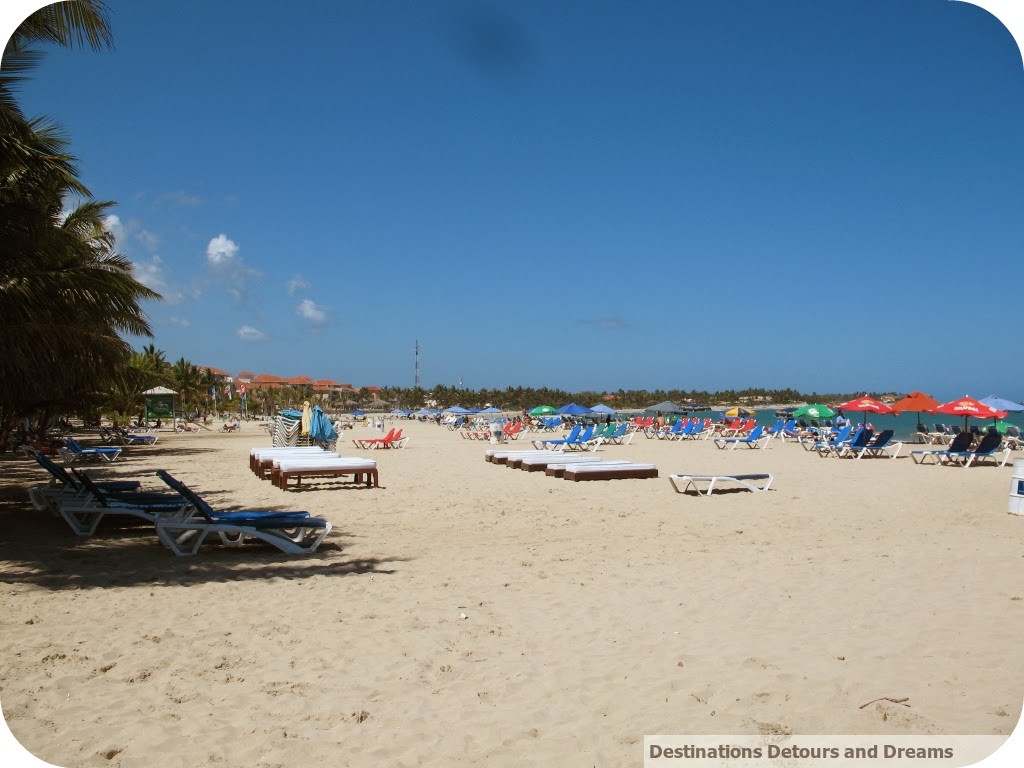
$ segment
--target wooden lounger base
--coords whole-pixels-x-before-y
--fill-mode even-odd
[[[634,466],[626,465],[597,469],[584,465],[579,466],[562,467],[562,477],[567,480],[571,480],[576,482],[594,480],[631,479],[646,479],[658,477],[658,471],[656,467],[645,465],[638,465]]]
[[[556,460],[548,461],[544,466],[537,468],[544,470],[546,476],[551,477],[561,478],[565,477],[565,472],[568,467],[580,467],[586,465],[592,468],[599,467],[598,471],[606,472],[613,468],[627,468],[632,469],[637,466],[631,462],[624,460],[592,461],[572,461],[568,462]],[[650,469],[651,465],[643,465],[645,469]]]
[[[772,474],[714,475],[684,475],[676,474],[669,477],[676,491],[680,493],[684,493],[691,488],[699,495],[710,496],[718,484],[728,483],[739,487],[731,490],[748,490],[752,492],[760,492],[769,490],[773,479]],[[708,483],[707,490],[702,493],[700,483]],[[764,481],[763,486],[758,486],[757,481]]]
[[[352,483],[363,484],[368,488],[379,487],[378,469],[374,468],[326,468],[324,469],[310,469],[287,471],[274,471],[272,478],[273,484],[285,491],[289,488],[289,480],[294,477],[297,481],[295,487],[301,486],[302,477],[327,477],[336,478],[348,475],[353,475]]]

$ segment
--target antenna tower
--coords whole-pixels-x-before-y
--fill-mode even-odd
[[[416,340],[415,345],[415,388],[420,388],[420,374],[419,353],[419,349],[418,340]]]

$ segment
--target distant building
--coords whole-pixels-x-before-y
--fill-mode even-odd
[[[334,395],[341,396],[356,394],[357,390],[351,384],[339,382],[329,379],[322,379],[314,380],[307,376],[287,377],[264,373],[255,375],[248,371],[239,373],[238,382],[248,384],[250,390],[261,389],[278,389],[290,386],[308,386],[314,394],[318,394],[322,397]]]
[[[199,365],[198,367],[200,371],[207,371],[217,379],[221,384],[233,384],[234,379],[228,371],[210,366]]]

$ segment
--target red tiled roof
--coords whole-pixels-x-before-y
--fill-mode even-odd
[[[335,381],[331,379],[322,379],[314,380],[307,376],[290,377],[283,377],[278,375],[263,373],[255,375],[250,372],[239,372],[238,378],[248,378],[253,386],[281,387],[291,385],[307,385],[318,391],[356,391],[352,384]],[[373,386],[366,389],[371,392],[378,392],[382,388]]]

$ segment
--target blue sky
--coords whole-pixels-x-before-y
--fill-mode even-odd
[[[289,16],[274,2],[141,3],[108,0],[116,46],[112,52],[51,50],[19,94],[26,114],[51,116],[67,130],[84,181],[97,199],[117,200],[111,227],[143,280],[167,298],[145,308],[166,355],[226,369],[338,379],[356,385],[413,385],[413,347],[420,341],[422,385],[545,386],[580,389],[794,387],[803,391],[925,390],[943,399],[966,393],[1024,399],[1019,322],[1024,164],[1024,69],[1016,42],[1001,22],[977,6],[944,0],[861,0],[846,2],[453,2],[307,2]]]

